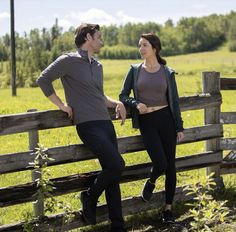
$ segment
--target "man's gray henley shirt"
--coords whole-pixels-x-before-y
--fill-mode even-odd
[[[80,49],[78,49],[78,52],[73,53],[69,53],[61,56],[48,66],[41,74],[37,81],[38,85],[39,85],[43,92],[47,97],[55,93],[52,83],[56,79],[60,78],[63,85],[66,99],[68,105],[72,107],[73,111],[74,119],[74,124],[78,124],[89,121],[102,120],[110,120],[110,116],[107,108],[105,102],[105,98],[103,88],[103,71],[102,66],[99,62],[92,58],[91,63],[89,61],[87,52]]]

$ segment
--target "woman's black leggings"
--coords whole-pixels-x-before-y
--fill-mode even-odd
[[[143,138],[143,141],[151,160],[152,160],[153,166],[150,175],[150,180],[153,184],[158,177],[165,173],[166,178],[165,180],[166,200],[166,204],[172,204],[174,197],[176,186],[176,169],[175,164],[176,142],[176,131],[174,121],[171,113],[169,107],[166,107],[159,110],[150,113],[139,115],[140,131]]]

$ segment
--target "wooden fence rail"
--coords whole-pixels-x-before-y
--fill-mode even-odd
[[[35,195],[38,189],[36,181],[30,183],[24,184],[11,187],[1,188],[0,191],[0,207],[3,207],[37,200]],[[97,175],[97,172],[91,172],[89,173],[83,173],[76,175],[69,176],[52,179],[51,180],[54,184],[55,189],[52,193],[53,196],[57,196],[74,192],[80,191],[85,189],[93,182]],[[213,166],[222,162],[220,151],[216,152],[207,152],[199,154],[177,158],[176,161],[177,171],[186,171],[211,166]],[[126,167],[121,179],[121,183],[133,181],[143,179],[148,177],[151,167],[151,163],[144,164],[139,164]]]
[[[223,159],[222,150],[236,150],[236,138],[223,138],[223,124],[236,124],[236,112],[221,112],[220,107],[222,99],[220,90],[236,90],[236,78],[220,78],[220,73],[216,72],[203,72],[203,94],[193,96],[181,97],[180,102],[181,111],[204,109],[205,115],[205,125],[196,127],[188,128],[185,131],[185,139],[178,144],[185,144],[200,141],[206,141],[206,151],[199,154],[191,154],[176,158],[176,163],[177,171],[180,172],[208,167],[208,172],[215,172],[215,180],[219,183],[222,174],[227,174],[236,172],[236,162],[228,162]],[[20,114],[0,116],[0,136],[26,132],[29,132],[29,151],[20,152],[0,155],[0,174],[4,174],[22,171],[32,170],[32,182],[19,185],[0,188],[0,207],[4,207],[34,201],[37,199],[39,203],[35,207],[35,215],[40,217],[40,229],[36,227],[35,231],[48,231],[52,228],[56,231],[64,231],[84,226],[79,210],[75,212],[75,218],[68,224],[63,224],[63,220],[65,213],[53,215],[47,217],[43,216],[43,200],[37,197],[38,188],[35,179],[41,178],[28,164],[35,159],[34,149],[39,141],[38,134],[38,130],[42,130],[63,127],[72,126],[73,122],[67,118],[66,113],[58,110],[49,110],[40,112],[36,111]],[[54,159],[48,162],[48,166],[78,162],[78,171],[80,167],[80,161],[93,159],[96,157],[82,144],[74,144],[72,145],[48,148],[47,153],[49,157]],[[51,179],[55,187],[51,196],[59,196],[65,194],[76,192],[86,189],[89,185],[97,176],[97,171],[86,173],[82,173],[74,175]],[[164,196],[164,192],[159,190],[155,195],[150,204],[145,204],[137,197],[122,200],[122,204],[124,211],[124,215],[132,214],[150,209],[159,205]],[[123,183],[147,178],[151,167],[151,163],[142,163],[126,167],[121,179],[121,183]],[[139,151],[143,151],[145,149],[140,135],[118,138],[118,143],[120,154],[133,153]],[[0,231],[22,231],[24,222],[14,224],[0,226]],[[182,186],[177,188],[175,199],[179,200],[185,200],[193,198],[185,193]],[[106,220],[106,205],[98,207],[98,222]],[[112,120],[116,120],[114,110],[109,110]]]
[[[236,160],[228,162],[222,161],[222,162],[220,166],[220,174],[231,174],[236,173]],[[220,89],[223,90],[236,90],[236,78],[227,78],[221,77],[220,80]],[[236,124],[236,112],[220,112],[220,123],[225,124]],[[223,150],[232,150],[236,151],[236,138],[224,138],[220,140],[220,149]]]
[[[86,160],[94,159],[95,157],[89,150],[85,148],[83,144],[75,144],[66,146],[50,148],[48,149],[47,154],[55,160],[48,161],[48,166]],[[30,162],[33,162],[35,156],[30,154],[34,151],[27,151],[27,152],[7,154],[0,156],[0,173],[6,173],[26,170],[33,169],[29,165]],[[223,136],[223,129],[221,124],[212,124],[214,125],[209,125],[187,129],[185,131],[185,139],[180,144],[188,143],[210,139]],[[118,138],[118,142],[119,150],[121,154],[129,153],[139,151],[145,150],[140,134],[136,136],[131,136],[122,138]]]
[[[50,110],[46,111],[40,111],[24,113],[20,114],[8,115],[0,116],[0,135],[6,135],[18,133],[27,132],[33,130],[41,130],[69,126],[73,125],[72,121],[68,119],[66,113],[59,110]],[[194,110],[198,109],[202,109],[205,107],[211,107],[216,106],[221,104],[221,95],[211,95],[207,94],[205,95],[200,95],[185,97],[180,97],[180,103],[181,111]],[[112,120],[116,120],[114,110],[109,110]],[[127,117],[130,117],[129,113]]]

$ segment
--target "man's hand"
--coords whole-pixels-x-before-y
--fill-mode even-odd
[[[125,107],[122,102],[118,102],[115,109],[116,114],[116,118],[121,118],[122,122],[121,120],[121,124],[122,126],[125,122],[126,118],[126,111]]]
[[[67,105],[63,104],[60,106],[60,108],[61,110],[67,113],[69,118],[72,120],[73,118],[73,112],[71,107]]]
[[[49,96],[48,97],[49,100],[53,103],[61,110],[67,113],[69,118],[72,120],[73,118],[73,112],[71,107],[66,104],[64,104],[60,98],[55,94],[57,93],[54,93]]]

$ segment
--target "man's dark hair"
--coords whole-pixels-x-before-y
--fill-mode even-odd
[[[100,30],[100,26],[97,24],[92,24],[84,23],[82,24],[78,27],[77,28],[75,32],[75,43],[78,48],[82,46],[85,43],[86,39],[86,35],[89,33],[93,38],[93,36],[95,32]]]

